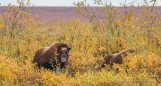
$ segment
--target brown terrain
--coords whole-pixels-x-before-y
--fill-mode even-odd
[[[28,6],[29,10],[30,8],[33,15],[38,15],[38,19],[36,20],[41,21],[47,22],[52,21],[54,20],[55,21],[68,21],[72,18],[83,19],[81,20],[86,20],[88,19],[82,16],[76,12],[76,7],[29,7]],[[91,10],[95,9],[96,13],[96,14],[100,16],[100,18],[103,18],[103,13],[98,10],[102,7],[91,7],[87,9],[91,12],[88,14],[92,14],[93,11]],[[129,11],[130,9],[128,6],[126,9],[123,7],[116,7],[116,9],[117,9],[115,14],[124,13],[125,11]],[[142,8],[138,7],[135,7],[134,10],[135,11],[135,15],[138,15]],[[155,9],[153,10],[156,10],[160,15],[161,13],[161,7],[155,7]],[[0,13],[3,12],[3,7],[0,7]]]

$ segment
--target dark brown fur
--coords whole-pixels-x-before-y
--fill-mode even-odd
[[[47,47],[44,47],[36,51],[34,58],[33,63],[37,63],[36,64],[39,68],[42,67],[46,68],[47,69],[55,70],[57,65],[61,66],[60,67],[60,69],[65,68],[65,66],[68,60],[69,54],[70,49],[71,49],[67,44],[63,43],[56,43],[52,45]],[[62,62],[62,59],[65,59],[65,62]]]
[[[122,64],[122,56],[126,56],[128,52],[129,53],[135,52],[131,49],[126,49],[128,50],[124,50],[118,53],[116,53],[110,54],[104,57],[104,62],[99,69],[104,68],[106,64],[107,65],[110,65],[112,68],[113,63],[120,64]]]

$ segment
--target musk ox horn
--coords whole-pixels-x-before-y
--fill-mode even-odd
[[[61,53],[57,53],[58,51],[57,47],[56,49],[55,47],[55,55],[57,56]]]

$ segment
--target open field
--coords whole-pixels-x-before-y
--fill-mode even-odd
[[[84,20],[86,21],[87,19],[76,12],[76,7],[40,7],[34,6],[36,7],[28,7],[31,11],[32,15],[38,15],[38,18],[35,20],[40,21],[46,22],[55,21],[68,21],[72,18],[74,18]],[[92,10],[95,9],[98,16],[99,15],[103,16],[103,13],[99,11],[99,10],[104,7],[90,7],[88,8],[91,14],[92,12]],[[140,12],[142,8],[140,7],[134,7],[135,16],[137,16]],[[117,9],[116,14],[118,14],[122,12],[126,12],[125,11],[124,7],[116,7]],[[154,8],[156,9],[154,10],[157,10],[160,14],[161,12],[161,7],[159,6]],[[3,12],[3,7],[0,7],[0,12]],[[130,7],[127,7],[126,11],[129,11]]]

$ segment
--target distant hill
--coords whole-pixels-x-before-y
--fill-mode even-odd
[[[29,7],[27,8],[31,9],[32,14],[34,15],[38,15],[38,19],[36,20],[41,21],[42,21],[46,22],[54,20],[57,21],[68,21],[72,18],[76,18],[84,20],[88,20],[87,19],[76,12],[76,8],[74,7]],[[91,7],[87,9],[90,11],[91,14],[93,8],[94,9],[96,10],[96,14],[100,15],[100,17],[103,17],[103,13],[98,10],[102,7]],[[129,11],[130,8],[129,7],[125,9],[124,7],[117,7],[116,10],[117,8],[116,14],[120,13],[121,12]],[[134,10],[135,11],[135,15],[139,15],[138,14],[141,10],[141,8],[139,7],[135,7]],[[155,7],[155,10],[161,14],[161,7]],[[0,7],[0,12],[2,12],[2,8],[4,7]]]

